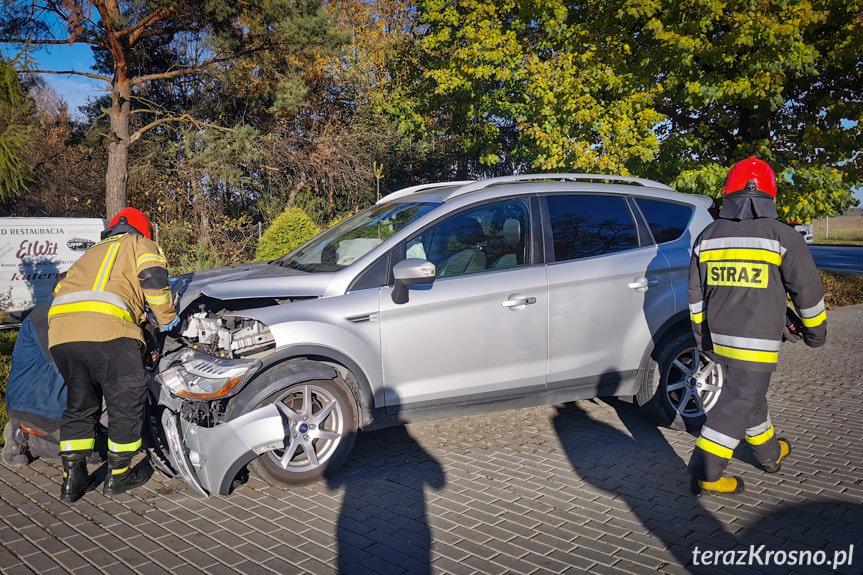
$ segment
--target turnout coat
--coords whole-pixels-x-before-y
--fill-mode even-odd
[[[80,341],[101,342],[122,338],[130,338],[144,341],[141,325],[146,321],[148,306],[159,324],[169,324],[176,316],[169,283],[166,259],[158,245],[127,224],[120,224],[106,230],[103,234],[104,239],[89,249],[69,270],[65,279],[57,285],[49,315],[49,342],[51,347],[64,343]]]
[[[791,227],[779,221],[773,197],[759,190],[742,190],[727,195],[718,219],[707,227],[696,240],[690,264],[688,295],[693,332],[700,350],[712,352],[731,366],[757,371],[775,371],[784,330],[788,295],[802,321],[804,342],[813,348],[826,342],[826,317],[823,287],[807,245],[800,234]]]

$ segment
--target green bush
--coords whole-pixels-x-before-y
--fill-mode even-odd
[[[258,245],[256,255],[256,261],[267,261],[276,259],[286,254],[320,233],[319,228],[302,209],[294,207],[286,210],[274,220],[272,224],[264,233]]]

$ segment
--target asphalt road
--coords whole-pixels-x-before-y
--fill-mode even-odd
[[[853,275],[863,275],[863,247],[851,246],[812,245],[810,249],[817,267],[824,270]]]

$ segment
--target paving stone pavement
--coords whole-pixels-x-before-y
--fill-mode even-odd
[[[828,345],[815,350],[786,342],[769,397],[774,425],[793,444],[794,452],[780,472],[771,475],[758,471],[747,448],[740,448],[729,471],[745,478],[747,492],[737,497],[694,497],[689,494],[685,467],[695,439],[687,433],[653,427],[630,405],[617,401],[593,401],[434,421],[360,435],[350,460],[333,480],[295,489],[276,488],[254,477],[227,497],[201,498],[178,479],[153,478],[146,486],[112,499],[95,490],[73,505],[59,501],[60,463],[40,460],[19,471],[0,470],[0,572],[11,574],[107,573],[112,574],[324,573],[373,574],[716,573],[863,573],[863,391],[860,383],[863,370],[863,304],[828,311]],[[719,566],[707,566],[704,551],[721,551]],[[754,567],[728,567],[745,555]],[[810,560],[839,566],[792,565]]]

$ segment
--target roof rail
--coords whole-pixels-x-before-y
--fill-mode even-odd
[[[473,180],[457,181],[421,184],[410,187],[397,190],[380,198],[375,204],[379,204],[403,197],[422,191],[430,190],[443,187],[458,186],[475,183],[474,179]]]
[[[410,187],[395,191],[381,198],[376,203],[382,203],[407,196],[417,192],[444,187],[458,187],[448,197],[454,197],[500,184],[539,181],[564,181],[568,182],[589,181],[606,181],[623,183],[667,191],[674,191],[669,186],[652,180],[641,178],[615,175],[577,173],[547,173],[545,174],[526,174],[496,177],[480,180],[457,181],[425,184]]]
[[[668,191],[674,191],[669,186],[647,179],[635,177],[612,175],[577,173],[548,173],[546,174],[527,174],[497,177],[473,182],[459,189],[454,195],[459,195],[491,186],[500,184],[548,180],[573,182],[582,181],[607,181],[624,183]]]

